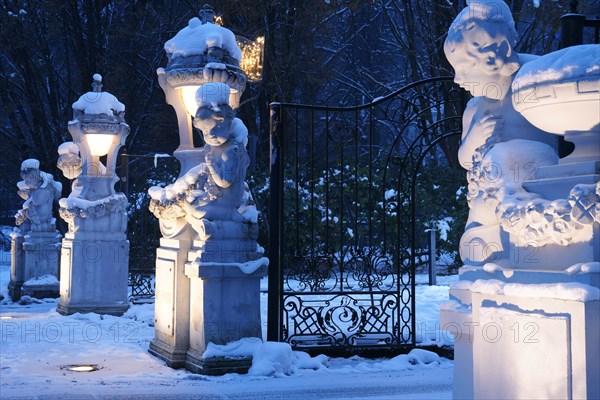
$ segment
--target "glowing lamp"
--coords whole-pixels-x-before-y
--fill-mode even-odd
[[[76,372],[91,372],[96,371],[100,369],[97,365],[75,364],[73,365],[69,365],[62,367],[61,368],[61,369],[65,369],[69,371]]]
[[[187,112],[190,116],[194,117],[198,108],[195,95],[197,90],[200,86],[183,86],[180,90],[182,99]]]
[[[196,93],[200,86],[184,86],[180,88],[182,99],[187,112],[190,116],[195,117],[198,107],[198,103],[196,97]],[[230,88],[229,104],[233,104],[234,105],[239,104],[239,98],[240,96],[239,91],[234,88]]]
[[[90,149],[90,153],[94,156],[104,156],[108,154],[113,143],[113,135],[99,134],[86,134],[85,138]]]

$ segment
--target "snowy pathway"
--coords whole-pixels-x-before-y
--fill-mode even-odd
[[[451,399],[453,362],[443,359],[438,363],[410,365],[404,358],[370,360],[357,357],[347,359],[335,358],[313,363],[317,370],[305,369],[306,365],[295,365],[290,376],[275,373],[271,376],[230,374],[222,377],[207,377],[169,368],[146,351],[153,336],[153,305],[135,305],[124,317],[101,316],[94,314],[77,314],[66,317],[55,313],[56,300],[27,305],[12,304],[5,299],[0,305],[0,396],[1,400],[16,399],[241,399],[247,400],[262,399],[308,400],[313,399],[377,399],[386,400],[417,399]],[[439,312],[438,303],[447,298],[447,281],[437,287],[419,286],[417,298],[421,298],[417,311],[428,324],[434,324]],[[95,364],[99,369],[90,373],[73,372],[63,368],[72,364]],[[5,295],[8,281],[8,264],[0,266],[0,293]]]

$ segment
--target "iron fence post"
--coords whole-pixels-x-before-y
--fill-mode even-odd
[[[282,244],[283,222],[283,206],[284,146],[283,127],[281,122],[283,106],[278,103],[271,103],[270,108],[270,178],[269,231],[269,255],[270,263],[268,275],[268,302],[267,341],[281,341],[281,326],[282,312],[281,307],[282,271]]]
[[[583,33],[586,16],[578,13],[577,10],[578,1],[571,1],[570,8],[571,8],[570,12],[560,17],[561,22],[561,26],[560,49],[576,45],[579,45],[583,43]]]
[[[128,166],[128,154],[124,153],[122,154],[121,155],[121,168],[120,187],[120,191],[125,194],[125,195],[129,200],[128,179],[128,173],[129,175]]]
[[[429,231],[430,236],[429,251],[429,286],[435,285],[437,284],[436,279],[437,270],[436,249],[436,230],[432,228]]]

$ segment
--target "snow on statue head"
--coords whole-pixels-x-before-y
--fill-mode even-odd
[[[203,85],[197,90],[196,97],[198,108],[194,121],[194,126],[203,132],[203,137],[206,143],[211,146],[219,146],[223,144],[228,140],[231,133],[232,124],[235,116],[235,112],[229,104],[230,92],[229,86],[223,83],[208,83]]]
[[[504,98],[509,91],[512,80],[512,76],[519,68],[519,62],[518,55],[514,50],[517,40],[517,35],[509,8],[503,0],[493,0],[485,1],[470,1],[468,6],[454,20],[449,30],[447,38],[444,44],[444,53],[455,70],[455,81],[475,96],[483,96],[497,99]]]

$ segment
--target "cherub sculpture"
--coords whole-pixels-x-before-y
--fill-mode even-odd
[[[554,141],[553,137],[530,124],[513,106],[511,84],[516,73],[522,65],[536,57],[515,52],[517,36],[510,11],[504,0],[472,2],[456,17],[450,28],[444,47],[445,54],[455,70],[455,82],[475,96],[468,104],[463,116],[463,132],[459,155],[460,164],[468,170],[468,199],[470,211],[465,231],[460,244],[461,257],[466,264],[479,265],[506,256],[506,238],[502,236],[500,221],[496,213],[499,205],[508,196],[520,196],[524,199],[532,196],[522,188],[523,180],[534,178],[536,169],[541,166],[556,164],[558,159],[555,150],[548,144]]]
[[[40,164],[38,160],[34,159],[26,159],[21,166],[21,176],[23,180],[17,183],[19,196],[25,201],[21,210],[19,210],[15,216],[16,222],[23,232],[32,231],[55,232],[55,219],[52,215],[52,210],[53,202],[59,200],[62,190],[62,186],[60,182],[55,182],[53,176],[44,172],[39,169]]]
[[[208,83],[199,88],[196,97],[198,108],[194,121],[194,126],[202,131],[204,142],[204,162],[191,169],[174,183],[163,188],[153,187],[149,192],[151,199],[150,210],[161,220],[176,220],[184,218],[204,238],[212,236],[215,229],[228,231],[224,234],[244,237],[244,232],[248,230],[247,223],[256,224],[256,212],[251,195],[245,181],[246,172],[249,164],[249,157],[246,150],[248,131],[242,121],[235,117],[235,113],[229,104],[230,92],[229,86],[223,83]]]
[[[206,178],[204,182],[203,193],[190,204],[192,208],[187,214],[194,219],[205,218],[209,220],[226,220],[240,222],[245,220],[238,210],[242,204],[245,188],[245,177],[249,161],[249,157],[246,150],[248,132],[241,120],[235,118],[235,113],[229,104],[230,89],[225,83],[210,83],[204,85],[198,90],[196,99],[199,107],[194,120],[194,126],[202,131],[204,140],[208,150],[205,156]]]

